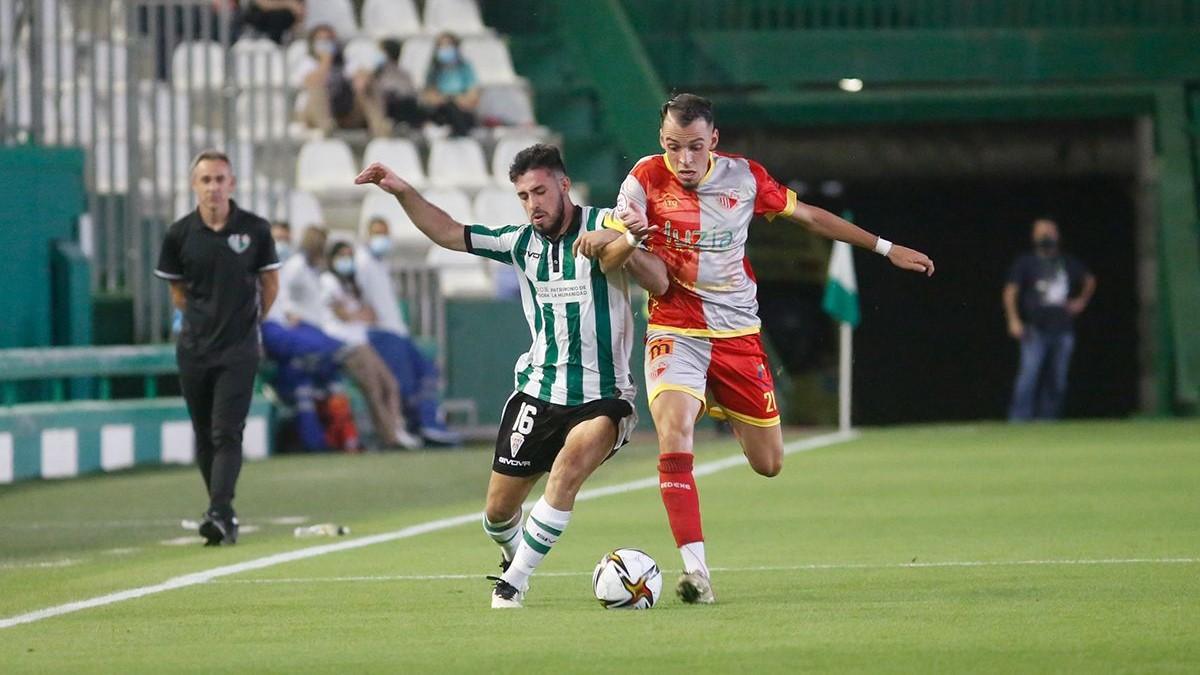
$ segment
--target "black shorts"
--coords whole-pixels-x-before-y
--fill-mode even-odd
[[[550,470],[570,431],[578,424],[599,417],[609,417],[617,427],[617,435],[612,454],[625,444],[636,423],[636,415],[630,402],[619,399],[601,399],[574,406],[566,406],[549,403],[520,392],[514,392],[505,406],[496,442],[493,469],[497,473],[519,477],[536,475]]]

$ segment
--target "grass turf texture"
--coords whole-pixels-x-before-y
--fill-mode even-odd
[[[244,573],[181,589],[0,630],[0,659],[4,671],[515,672],[794,672],[798,670],[888,672],[1140,671],[1196,672],[1200,664],[1200,424],[1192,420],[1021,426],[936,426],[870,431],[855,441],[787,458],[782,476],[764,480],[741,466],[699,479],[710,559],[719,605],[686,607],[669,593],[679,566],[656,489],[645,489],[580,503],[566,535],[535,576],[525,611],[492,612],[483,575],[494,571],[498,552],[475,524]],[[271,525],[269,517],[296,515],[348,524],[358,537],[479,510],[489,465],[486,449],[461,452],[279,458],[245,467],[238,502],[244,523],[262,526],[231,549],[160,545],[159,541],[185,535],[177,521],[201,511],[200,482],[193,469],[165,469],[0,489],[0,618],[332,540],[295,540],[290,525]],[[644,548],[667,570],[664,599],[650,612],[604,612],[590,596],[590,569],[604,552],[619,545]],[[628,448],[594,477],[594,487],[654,475],[654,451],[644,440]],[[1173,563],[1008,564],[1016,561],[1192,559]],[[716,440],[699,447],[700,463],[737,452],[732,440]],[[1001,563],[969,566],[903,566],[952,562]],[[417,579],[404,577],[457,574],[469,578]]]

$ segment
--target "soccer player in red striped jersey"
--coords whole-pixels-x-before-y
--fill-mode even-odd
[[[798,201],[795,193],[778,182],[757,162],[734,155],[714,152],[718,139],[710,101],[693,94],[677,94],[661,107],[660,143],[665,153],[640,159],[622,184],[615,213],[605,224],[622,235],[597,233],[579,244],[586,253],[599,256],[608,265],[618,265],[639,246],[663,258],[670,276],[670,287],[665,295],[651,298],[644,376],[659,442],[660,493],[685,567],[676,589],[686,603],[710,603],[715,601],[705,554],[698,495],[693,474],[693,431],[695,422],[706,409],[715,418],[728,420],[754,472],[772,477],[782,469],[783,443],[771,371],[761,345],[755,277],[745,252],[749,224],[754,216],[792,221],[814,233],[878,252],[899,268],[932,276],[934,263],[922,252],[888,242],[825,210]]]

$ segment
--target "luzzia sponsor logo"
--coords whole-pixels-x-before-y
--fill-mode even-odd
[[[730,249],[734,242],[734,232],[728,229],[694,230],[684,230],[677,228],[668,220],[662,225],[662,233],[665,238],[668,248],[686,250],[705,250],[718,251]]]

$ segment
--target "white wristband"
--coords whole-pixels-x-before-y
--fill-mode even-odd
[[[877,240],[874,245],[874,251],[880,255],[887,256],[892,248],[893,243],[881,237],[877,237]]]
[[[632,232],[626,231],[625,234],[625,239],[630,246],[634,248],[638,248],[640,244],[642,239],[634,236]]]

